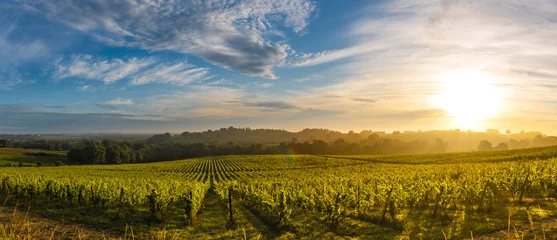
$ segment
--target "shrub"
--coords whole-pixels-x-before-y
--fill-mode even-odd
[[[55,164],[55,166],[62,166],[65,164],[63,162],[59,160],[60,161],[56,161]]]

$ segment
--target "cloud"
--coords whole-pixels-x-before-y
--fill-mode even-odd
[[[198,81],[202,81],[206,80],[212,76],[207,76],[209,70],[205,68],[198,68],[191,64],[183,62],[174,64],[168,65],[160,64],[152,68],[140,73],[133,77],[131,83],[134,85],[139,85],[146,84],[151,82],[170,83],[175,85],[182,86],[192,82]]]
[[[88,85],[84,85],[77,88],[77,89],[82,92],[94,91],[94,88],[92,86]]]
[[[395,57],[401,61],[416,60],[436,60],[445,56],[466,54],[467,59],[471,57],[485,62],[491,60],[505,60],[517,55],[536,56],[557,54],[554,40],[557,35],[557,23],[552,20],[557,12],[557,2],[550,0],[521,1],[517,0],[472,1],[414,0],[401,0],[372,5],[368,11],[370,17],[365,17],[355,22],[345,36],[358,44],[341,49],[327,50],[315,53],[299,53],[290,64],[296,66],[310,66],[354,57],[379,58],[386,62]],[[456,57],[450,57],[451,63],[458,62]],[[381,12],[382,17],[374,17],[375,12]]]
[[[116,99],[104,102],[104,104],[111,105],[133,105],[134,103],[132,99],[126,99],[116,98]]]
[[[179,122],[169,123],[168,119],[159,116],[146,114],[100,113],[71,113],[58,111],[53,112],[48,109],[40,108],[40,106],[35,104],[0,104],[0,131],[4,133],[67,133],[71,132],[76,133],[109,132],[122,132],[126,131],[141,132],[148,132],[159,126],[173,127],[178,128],[188,122]]]
[[[63,79],[71,77],[78,77],[90,80],[98,80],[102,81],[106,84],[108,84],[125,79],[130,79],[131,85],[140,85],[154,82],[165,83],[170,83],[174,85],[182,86],[194,81],[199,81],[207,79],[208,69],[204,68],[199,68],[186,62],[170,63],[160,63],[160,60],[151,57],[143,58],[133,58],[123,59],[115,58],[110,60],[101,58],[96,58],[89,55],[73,55],[70,60],[60,59],[55,63],[55,69],[54,77],[58,79]],[[86,89],[81,89],[82,91],[89,90],[88,86]]]
[[[32,83],[34,81],[27,81],[23,80],[22,76],[15,70],[17,69],[9,69],[2,71],[2,69],[0,69],[0,90],[11,90],[17,85],[28,83]]]
[[[24,77],[19,69],[20,65],[31,62],[34,60],[42,58],[48,55],[50,51],[41,39],[23,39],[19,41],[14,41],[13,36],[14,31],[17,29],[17,24],[19,17],[11,17],[8,10],[4,10],[0,8],[0,90],[11,90],[17,85],[34,83],[34,80],[29,80]]]
[[[317,75],[312,75],[312,76],[301,78],[293,79],[293,81],[297,83],[301,83],[313,80],[317,78]]]
[[[360,19],[350,24],[346,31],[338,34],[350,45],[339,49],[327,49],[313,53],[298,53],[288,61],[287,66],[304,67],[330,63],[323,74],[336,81],[324,82],[325,85],[293,92],[295,101],[305,108],[312,107],[346,111],[346,115],[354,119],[378,116],[398,116],[402,119],[411,119],[420,114],[396,115],[401,112],[409,113],[418,109],[427,109],[435,107],[432,99],[443,91],[443,80],[438,78],[442,73],[461,68],[474,70],[489,75],[493,85],[501,91],[501,101],[504,105],[496,118],[512,119],[528,113],[540,119],[552,119],[557,112],[551,102],[557,101],[553,86],[557,75],[557,21],[557,2],[552,0],[534,0],[530,1],[512,0],[474,1],[446,0],[399,0],[372,4],[359,12]],[[427,124],[451,128],[456,126],[434,113]],[[370,104],[362,99],[371,99],[382,104]],[[333,101],[323,95],[340,96]],[[503,126],[512,124],[498,122]],[[539,128],[550,128],[543,125]],[[481,128],[489,127],[481,124]]]
[[[156,2],[146,1],[110,1],[92,0],[82,1],[64,0],[30,1],[23,0],[15,2],[49,18],[78,30],[92,35],[97,39],[111,45],[119,46],[136,47],[153,51],[162,51],[167,50],[200,56],[204,59],[217,65],[238,71],[247,75],[273,79],[277,78],[272,71],[273,66],[282,65],[291,50],[285,41],[284,34],[280,29],[289,29],[295,33],[300,33],[308,26],[310,17],[317,7],[312,0],[284,0],[280,1],[268,0],[239,0],[234,2],[224,1],[160,1]]]
[[[275,84],[268,82],[266,83],[254,83],[253,85],[257,87],[268,88],[274,87],[272,86]]]
[[[96,104],[96,106],[102,108],[112,110],[116,110],[120,108],[122,106],[130,106],[135,104],[135,102],[131,99],[127,99],[115,98],[115,99],[99,103]]]
[[[267,101],[263,102],[240,102],[244,105],[249,107],[253,107],[260,108],[266,111],[273,111],[292,110],[296,110],[300,109],[300,108],[291,104],[281,101]]]
[[[367,103],[375,103],[378,101],[374,99],[358,98],[352,98],[353,101]]]
[[[147,98],[143,104],[138,104],[137,108],[146,113],[152,113],[158,115],[165,116],[170,119],[230,119],[241,118],[264,119],[277,119],[297,114],[308,109],[297,106],[286,100],[282,100],[282,96],[274,96],[267,94],[255,94],[248,92],[244,89],[231,88],[219,86],[196,85],[192,85],[187,87],[186,91],[163,95],[158,95]]]

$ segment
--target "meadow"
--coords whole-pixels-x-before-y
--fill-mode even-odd
[[[5,167],[15,167],[20,165],[25,166],[37,166],[37,162],[43,165],[55,165],[57,161],[66,162],[66,152],[62,151],[54,151],[31,149],[9,148],[0,148],[0,166]]]
[[[0,197],[5,206],[28,209],[30,215],[54,220],[66,224],[75,224],[112,236],[124,238],[189,239],[390,239],[536,239],[557,239],[555,220],[557,209],[557,146],[531,149],[485,152],[418,155],[378,156],[242,155],[211,157],[154,163],[82,166],[0,167]]]

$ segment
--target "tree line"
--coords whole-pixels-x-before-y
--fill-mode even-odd
[[[332,155],[371,154],[400,154],[423,153],[438,153],[446,151],[448,143],[438,139],[433,145],[423,141],[404,142],[399,140],[386,139],[373,135],[360,144],[347,142],[343,138],[330,143],[320,140],[298,142],[295,138],[288,142],[283,142],[278,145],[248,144],[241,145],[230,142],[225,145],[221,145],[201,143],[184,144],[180,143],[161,143],[157,144],[120,142],[111,140],[95,141],[91,140],[78,144],[69,150],[67,157],[69,164],[115,164],[149,162],[167,161],[198,157],[229,155],[252,155],[275,154],[299,154]]]

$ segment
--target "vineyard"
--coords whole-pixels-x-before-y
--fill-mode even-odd
[[[330,238],[395,239],[401,238],[456,239],[478,236],[546,220],[557,216],[557,158],[557,147],[524,150],[426,155],[376,156],[316,156],[292,155],[224,156],[145,164],[81,166],[0,168],[0,195],[7,204],[29,207],[38,214],[123,234],[129,225],[135,228],[138,235],[149,236],[158,231],[167,231],[180,238],[286,238]],[[555,230],[544,229],[524,233],[526,239],[545,236],[548,240],[557,237]]]

